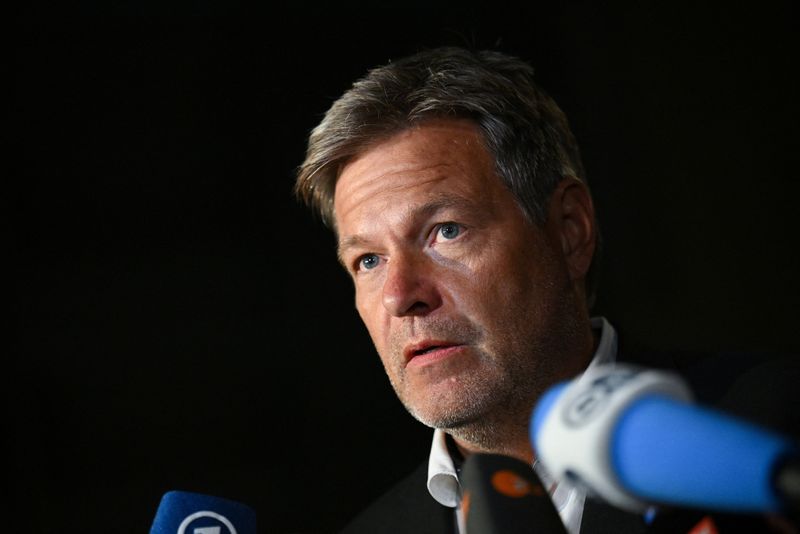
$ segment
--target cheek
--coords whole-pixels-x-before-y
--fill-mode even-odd
[[[383,349],[381,330],[382,318],[386,314],[381,314],[382,304],[379,295],[374,292],[356,290],[355,304],[356,309],[372,340],[379,352],[383,353]]]
[[[481,268],[477,269],[469,282],[470,291],[474,301],[480,305],[487,321],[500,326],[506,322],[516,323],[537,320],[536,316],[546,304],[552,291],[557,285],[552,258],[545,250],[542,254],[514,249],[505,251],[493,257],[493,261],[487,261]]]

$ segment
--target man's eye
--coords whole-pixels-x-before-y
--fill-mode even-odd
[[[449,222],[447,223],[443,223],[439,228],[437,234],[445,240],[451,240],[456,238],[461,232],[461,227],[458,223]]]
[[[361,257],[358,262],[358,266],[360,270],[370,270],[376,267],[379,263],[379,257],[375,254],[368,254]]]

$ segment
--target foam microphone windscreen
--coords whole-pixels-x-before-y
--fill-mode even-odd
[[[784,485],[776,484],[776,476],[790,473],[787,461],[798,458],[798,445],[789,438],[712,408],[693,404],[688,386],[680,376],[663,371],[617,364],[597,366],[572,382],[558,385],[545,392],[536,406],[530,427],[532,442],[538,456],[556,479],[567,478],[583,484],[615,506],[635,512],[644,512],[652,503],[728,512],[779,513],[791,499]]]

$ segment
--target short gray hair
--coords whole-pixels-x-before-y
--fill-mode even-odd
[[[530,221],[540,225],[546,220],[549,198],[559,182],[567,176],[586,182],[578,146],[564,114],[555,102],[535,81],[533,68],[521,59],[495,51],[472,51],[455,47],[442,47],[425,50],[371,70],[333,103],[321,122],[310,133],[305,160],[298,170],[294,193],[323,219],[326,225],[336,230],[333,209],[334,190],[341,169],[347,162],[378,142],[412,126],[433,118],[465,118],[473,121],[481,131],[486,148],[493,155],[497,173],[507,186]],[[587,277],[587,295],[593,295],[594,263]]]

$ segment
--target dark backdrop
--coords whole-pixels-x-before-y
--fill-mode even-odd
[[[426,455],[431,433],[408,416],[396,400],[353,308],[350,282],[335,261],[332,238],[291,196],[294,169],[303,158],[305,138],[335,97],[367,69],[425,46],[451,44],[500,49],[532,61],[542,82],[568,113],[583,152],[606,239],[597,312],[612,319],[628,343],[671,349],[797,352],[798,248],[798,44],[795,9],[790,2],[719,8],[631,2],[608,7],[573,1],[476,8],[457,3],[302,5],[247,14],[234,3],[100,3],[57,14],[32,11],[15,22],[11,143],[15,172],[8,175],[8,207],[22,216],[12,223],[12,335],[4,378],[8,474],[14,505],[29,532],[146,532],[163,492],[178,488],[244,501],[257,509],[262,532],[330,532]]]

